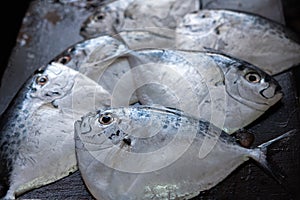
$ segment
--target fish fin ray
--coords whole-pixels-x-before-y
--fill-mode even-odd
[[[288,188],[284,187],[286,182],[286,176],[281,169],[277,166],[272,164],[272,165],[269,164],[267,160],[267,149],[270,145],[283,139],[289,137],[293,135],[298,131],[297,129],[293,129],[279,136],[260,145],[256,148],[257,151],[253,154],[251,158],[258,162],[259,165],[277,182],[287,190],[289,190]]]

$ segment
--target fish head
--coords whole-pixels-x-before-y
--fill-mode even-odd
[[[34,75],[29,86],[30,90],[30,95],[32,99],[36,98],[47,102],[51,102],[57,99],[63,98],[65,96],[70,93],[72,89],[75,82],[75,77],[78,73],[65,66],[58,63],[50,63],[45,68],[37,70]]]
[[[182,17],[178,22],[177,28],[176,30],[179,35],[186,36],[183,34],[189,35],[195,33],[197,37],[201,37],[201,38],[207,39],[203,41],[201,39],[201,44],[203,44],[203,46],[212,47],[213,43],[212,42],[213,40],[208,38],[214,36],[214,38],[218,37],[220,33],[220,28],[223,29],[223,25],[226,21],[225,22],[226,18],[222,18],[224,17],[217,11],[213,10],[207,10],[203,9],[205,10],[200,10],[192,12],[189,13]]]
[[[281,88],[279,84],[273,77],[269,75],[265,72],[257,67],[251,64],[241,60],[234,58],[226,57],[220,54],[220,55],[214,57],[219,65],[222,69],[224,73],[225,85],[227,94],[238,102],[243,104],[255,110],[261,111],[263,112],[273,105],[281,99],[283,95]]]
[[[116,109],[109,109],[105,110],[100,110],[96,113],[89,113],[81,118],[81,120],[75,122],[75,133],[76,137],[80,139],[86,146],[87,149],[92,148],[94,144],[97,146],[101,146],[101,148],[107,147],[111,147],[115,144],[119,143],[121,138],[124,134],[124,132],[120,130],[119,125],[124,122],[119,118],[120,114]]]
[[[114,24],[116,24],[120,23],[118,13],[114,10],[113,10],[108,7],[104,7],[91,15],[84,21],[80,29],[80,35],[87,39],[88,38],[90,38],[106,34],[113,34],[115,33]]]
[[[158,114],[155,114],[152,107],[146,107],[140,106],[138,107],[125,107],[111,108],[100,110],[96,113],[90,113],[83,117],[82,117],[81,121],[77,121],[75,124],[75,132],[78,137],[85,143],[92,144],[99,144],[107,146],[111,145],[116,145],[124,143],[128,144],[128,139],[132,142],[139,138],[146,138],[151,137],[158,133],[164,127],[166,119],[161,119],[159,112],[168,113],[163,109],[159,110]]]
[[[81,70],[86,67],[92,67],[98,64],[106,61],[124,52],[127,52],[127,48],[123,43],[116,39],[112,37],[108,36],[100,36],[94,38],[81,41],[71,46],[64,51],[53,59],[50,63],[53,62],[59,63],[67,66],[75,70],[82,72]]]

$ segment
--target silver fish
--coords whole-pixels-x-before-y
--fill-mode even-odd
[[[1,136],[0,137],[0,188],[7,191],[6,195],[3,199],[13,199],[17,196],[29,190],[48,184],[68,175],[77,169],[75,152],[74,135],[74,122],[89,110],[91,111],[99,107],[109,107],[111,99],[111,95],[95,82],[78,72],[58,63],[51,63],[43,69],[37,71],[25,84],[2,116],[0,127]]]
[[[116,30],[115,26],[119,26],[117,25],[122,22],[124,18],[124,12],[128,5],[134,1],[135,0],[116,0],[101,7],[91,15],[84,21],[80,30],[80,35],[87,39],[101,35],[107,34],[109,35],[113,35],[117,33]]]
[[[130,66],[126,58],[121,57],[126,54],[130,51],[127,46],[117,39],[113,37],[105,35],[81,41],[69,47],[52,60],[51,62],[61,63],[73,69],[78,71],[89,78],[95,81],[102,87],[110,93],[112,94],[115,85],[124,74],[130,70]],[[136,98],[133,98],[132,102],[137,102]]]
[[[100,110],[96,113],[90,113],[75,123],[76,152],[79,169],[86,185],[94,197],[98,199],[125,199],[129,200],[142,199],[188,199],[197,195],[202,191],[212,188],[224,179],[240,165],[251,158],[260,164],[272,173],[266,160],[267,147],[274,142],[290,135],[296,131],[291,131],[265,143],[253,149],[247,149],[236,143],[235,139],[211,124],[186,115],[180,111],[158,107],[140,106],[138,107],[115,108]],[[205,157],[201,157],[201,148],[205,146],[205,138],[214,141],[213,146]]]
[[[81,8],[85,8],[87,9],[101,6],[112,2],[116,0],[87,0],[89,1],[83,0],[53,0],[51,1],[62,3],[60,4],[66,5],[70,5],[75,6]]]
[[[135,90],[133,80],[130,74],[130,65],[126,56],[132,51],[129,49],[142,48],[138,45],[144,45],[140,41],[141,38],[148,41],[152,41],[154,45],[159,44],[166,47],[168,43],[164,43],[164,39],[159,41],[160,36],[155,38],[157,38],[156,42],[153,42],[153,34],[146,31],[130,31],[126,32],[124,31],[119,34],[120,37],[128,43],[130,47],[126,46],[124,43],[113,37],[105,35],[81,41],[69,47],[50,62],[60,63],[78,71],[96,82],[111,94],[113,93],[116,85],[122,77],[126,77],[126,88],[123,88],[123,92],[118,93],[121,97],[124,92]],[[133,91],[132,96],[124,106],[130,104],[136,103],[138,100]],[[173,44],[175,42],[169,42]]]
[[[236,10],[244,12],[254,13],[284,24],[285,20],[283,14],[283,8],[282,3],[281,1],[273,0],[251,0],[253,1],[242,0],[236,1],[238,0],[225,0],[227,1],[219,0],[201,0],[201,5],[203,9],[221,9]]]
[[[197,50],[203,50],[203,47],[207,47],[225,52],[233,56],[249,62],[259,67],[271,75],[275,75],[291,68],[292,67],[300,64],[300,47],[299,40],[294,34],[281,24],[259,16],[247,13],[224,10],[201,10],[195,13],[189,13],[179,20],[176,30],[176,45],[178,49]]]
[[[125,5],[120,8],[112,4],[108,5],[107,7],[100,10],[91,15],[83,24],[79,34],[86,38],[105,33],[106,34],[118,34],[119,32],[131,30],[139,30],[137,31],[146,30],[151,31],[156,34],[164,35],[170,38],[174,33],[174,31],[169,31],[175,29],[177,19],[182,17],[186,14],[198,10],[200,6],[199,1],[195,0],[182,1],[176,0],[162,0],[160,1],[144,0],[125,1],[120,1],[120,4]]]
[[[152,49],[154,50],[145,50],[135,51],[128,57],[132,68],[131,73],[134,80],[137,96],[140,102],[147,105],[158,104],[168,107],[178,108],[196,117],[199,117],[209,121],[229,133],[231,133],[251,123],[282,98],[281,88],[276,80],[258,68],[244,61],[216,52],[200,52]],[[115,88],[116,95],[126,84],[126,79],[119,81]],[[126,103],[119,100],[120,104],[115,104],[115,106],[122,106]],[[130,98],[123,96],[123,100]]]

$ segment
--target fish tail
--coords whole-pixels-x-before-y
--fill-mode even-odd
[[[256,152],[255,150],[252,155],[252,159],[256,160],[266,172],[272,176],[280,185],[284,185],[285,180],[285,176],[280,169],[274,165],[271,166],[268,162],[267,159],[267,150],[270,145],[278,141],[288,137],[292,135],[298,131],[295,129],[293,129],[279,136],[260,145],[256,148]]]

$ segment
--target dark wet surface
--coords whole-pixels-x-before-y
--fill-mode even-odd
[[[9,63],[6,71],[3,77],[0,89],[0,112],[2,112],[20,87],[31,73],[41,66],[44,65],[69,46],[83,39],[79,34],[80,25],[93,10],[93,7],[86,8],[80,4],[69,5],[47,1],[37,1],[32,1],[28,9],[14,49],[9,59]],[[300,193],[299,189],[300,183],[300,135],[299,131],[295,136],[272,145],[269,152],[270,163],[276,165],[286,176],[285,183],[281,186],[252,161],[247,162],[241,166],[222,182],[212,189],[201,193],[202,194],[194,199],[276,199],[280,200],[287,199],[292,199],[292,194],[300,197]],[[296,90],[295,72],[290,71],[276,77],[283,89],[285,95],[281,102],[272,108],[248,128],[255,134],[255,140],[253,146],[257,145],[292,129],[296,129],[300,130],[300,117],[298,96]],[[85,187],[78,171],[68,177],[51,184],[38,189],[33,190],[21,196],[20,199],[93,199]]]

